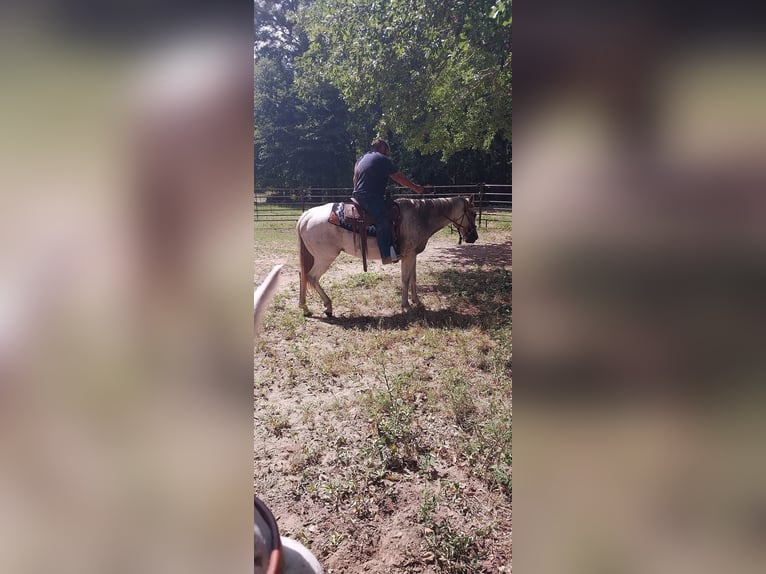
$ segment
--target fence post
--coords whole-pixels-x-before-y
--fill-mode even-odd
[[[484,200],[484,196],[485,184],[480,182],[477,186],[479,193],[479,204],[478,223],[479,228],[482,222],[483,204]],[[485,229],[487,228],[487,224],[485,221]]]

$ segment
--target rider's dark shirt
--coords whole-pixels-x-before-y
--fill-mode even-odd
[[[355,194],[363,193],[372,196],[383,196],[389,176],[397,171],[389,157],[378,152],[368,152],[358,161],[355,170],[357,175],[357,179],[354,190]]]

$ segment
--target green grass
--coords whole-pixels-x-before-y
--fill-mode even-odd
[[[281,223],[278,225],[266,225],[259,222],[254,226],[254,247],[257,260],[259,255],[265,251],[283,253],[297,254],[297,249],[298,241],[294,225],[286,225]]]
[[[373,288],[387,279],[384,273],[366,272],[368,273],[362,273],[350,276],[343,281],[344,286],[348,288]]]

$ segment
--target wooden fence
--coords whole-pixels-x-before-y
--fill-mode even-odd
[[[351,196],[352,188],[256,188],[254,195],[254,220],[260,224],[282,225],[296,222],[299,215],[309,208],[326,203],[345,201]],[[477,206],[477,224],[486,226],[490,223],[510,223],[512,216],[512,185],[490,184],[474,184],[470,185],[433,186],[434,194],[427,193],[423,196],[412,193],[410,189],[398,187],[390,188],[395,198],[406,197],[410,198],[463,196],[472,195]]]

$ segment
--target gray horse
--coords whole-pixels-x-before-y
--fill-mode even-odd
[[[413,305],[422,305],[417,293],[416,280],[416,256],[424,250],[429,239],[433,234],[450,224],[455,224],[462,240],[472,244],[479,238],[475,223],[475,212],[472,197],[454,197],[430,199],[397,199],[401,214],[401,222],[399,232],[399,244],[401,256],[402,308],[408,310],[410,306],[407,293],[411,291]],[[326,315],[332,316],[332,301],[319,284],[319,280],[342,251],[361,258],[361,247],[351,232],[328,222],[334,204],[329,203],[306,210],[299,219],[297,225],[300,254],[300,288],[299,305],[306,314],[311,314],[306,303],[307,285],[312,285],[324,302]],[[381,259],[376,241],[368,241],[368,259]]]

